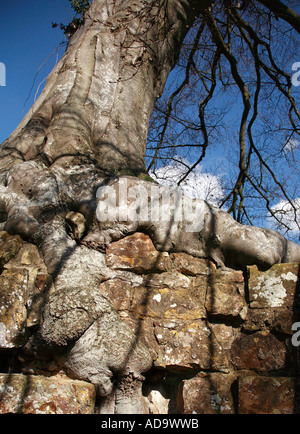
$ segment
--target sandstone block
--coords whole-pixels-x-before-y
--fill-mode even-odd
[[[113,269],[124,269],[134,271],[138,273],[145,273],[151,271],[166,271],[172,268],[172,263],[168,253],[162,252],[158,252],[155,248],[149,236],[142,233],[136,233],[118,241],[111,243],[106,253],[106,260],[107,266]]]
[[[147,287],[160,288],[169,288],[175,290],[182,289],[189,290],[191,283],[191,279],[188,277],[176,271],[166,272],[155,274],[156,273],[151,274],[147,274],[144,278],[143,285]]]
[[[245,377],[240,377],[238,382],[239,386],[238,392],[239,398],[238,410],[240,414],[293,414],[295,411],[295,400],[296,383],[294,378],[278,377],[259,377],[247,376]]]
[[[167,322],[156,323],[154,331],[157,340],[159,344],[159,351],[155,366],[172,369],[175,371],[180,371],[188,369],[210,369],[215,371],[228,372],[228,361],[226,355],[206,321],[181,322],[177,322],[172,319]]]
[[[234,271],[230,272],[218,272],[211,275],[207,281],[207,293],[205,306],[210,315],[226,317],[235,317],[239,316],[244,318],[246,314],[246,304],[244,296],[244,280],[242,272]]]
[[[47,273],[47,269],[40,255],[38,248],[34,245],[29,243],[24,243],[18,252],[5,266],[6,269],[13,268],[23,268],[29,271],[36,270],[40,272]]]
[[[236,369],[244,369],[253,370],[257,372],[266,373],[270,371],[277,371],[285,369],[286,359],[286,349],[284,344],[276,339],[273,335],[263,332],[258,332],[250,335],[238,335],[234,341],[231,348],[231,360]]]
[[[183,274],[190,275],[190,276],[205,275],[203,276],[210,275],[216,269],[215,265],[211,261],[204,259],[196,258],[192,256],[185,253],[172,253],[170,256],[176,270]]]
[[[34,284],[30,285],[27,303],[27,317],[26,326],[31,327],[36,325],[40,323],[41,319],[42,312],[47,298],[50,293],[50,291],[53,287],[52,284],[52,280],[51,276],[43,272],[38,272],[35,276]],[[30,277],[30,271],[29,273],[29,279]]]
[[[23,242],[20,236],[18,235],[13,236],[4,231],[0,231],[0,269],[17,254],[21,247],[23,243]]]
[[[166,320],[174,320],[189,321],[206,317],[206,312],[204,304],[205,294],[197,285],[193,286],[189,278],[179,273],[166,273],[151,275],[147,275],[144,279],[143,286],[134,288],[130,311],[137,315]]]
[[[210,325],[217,340],[221,345],[224,350],[230,350],[231,347],[233,342],[236,337],[240,332],[240,329],[232,326],[220,323],[216,323],[214,324],[210,324]]]
[[[42,310],[47,296],[52,288],[52,279],[47,273],[47,269],[41,257],[38,249],[35,245],[28,243],[24,243],[16,256],[7,263],[4,268],[10,272],[11,270],[20,272],[21,273],[26,271],[28,276],[27,281],[27,288],[24,302],[25,302],[27,310],[27,315],[26,326],[29,327],[37,325],[40,322]]]
[[[287,335],[293,335],[292,326],[297,316],[293,309],[274,308],[272,309],[249,309],[247,313],[247,317],[245,322],[243,325],[243,329],[249,331],[269,331],[274,330],[280,333],[283,333]]]
[[[232,375],[213,373],[204,376],[182,381],[179,387],[178,396],[178,405],[179,411],[183,414],[235,414],[233,398],[231,392],[231,388],[233,380]]]
[[[52,285],[51,277],[47,273],[47,269],[39,253],[38,249],[35,245],[28,243],[23,243],[20,237],[11,237],[5,235],[5,239],[12,243],[15,249],[13,257],[4,265],[4,270],[0,277],[0,348],[12,348],[20,346],[25,343],[27,328],[37,325],[39,323],[45,299]]]
[[[131,283],[123,280],[115,278],[117,279],[112,279],[101,283],[100,287],[100,291],[105,297],[109,299],[112,304],[117,311],[124,310],[129,310],[131,303],[133,289]]]
[[[76,381],[58,377],[28,376],[20,374],[0,374],[0,414],[11,413],[34,414],[90,414],[94,413],[95,399],[95,389],[93,385],[89,383],[81,381]]]
[[[283,308],[300,306],[300,295],[297,289],[299,270],[299,264],[293,263],[289,263],[287,264],[276,264],[270,269],[264,272],[259,271],[257,267],[255,266],[248,267],[248,276],[249,298],[251,308],[258,308],[262,309],[267,308]]]
[[[0,277],[0,348],[5,349],[13,348],[21,346],[25,343],[25,331],[27,316],[27,311],[26,307],[27,299],[28,277],[28,272],[25,270],[14,270],[13,269],[4,271]]]

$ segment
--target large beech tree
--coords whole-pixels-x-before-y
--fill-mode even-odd
[[[194,20],[203,14],[210,14],[211,0],[94,0],[75,34],[71,37],[65,54],[51,74],[41,95],[19,126],[0,148],[0,194],[1,228],[37,245],[55,284],[45,296],[39,327],[34,329],[27,345],[27,351],[37,357],[54,354],[74,377],[90,381],[96,385],[99,395],[111,402],[110,398],[115,393],[113,412],[142,412],[141,397],[142,374],[151,368],[152,361],[147,349],[140,343],[139,338],[121,320],[108,301],[98,291],[99,283],[108,278],[102,251],[108,243],[138,229],[148,231],[158,249],[183,250],[199,256],[210,256],[220,265],[241,266],[252,262],[266,268],[276,262],[300,260],[299,248],[272,231],[240,226],[227,214],[203,204],[206,225],[201,234],[180,235],[150,221],[148,225],[120,226],[117,221],[104,231],[97,218],[97,192],[107,181],[125,175],[131,175],[130,182],[148,185],[144,159],[150,117],[157,98],[161,95],[168,76],[179,56],[181,45]],[[299,17],[279,2],[260,1],[297,29],[299,25]],[[66,215],[70,223],[70,212],[83,219],[72,237],[66,223]],[[169,234],[172,242],[161,240]]]

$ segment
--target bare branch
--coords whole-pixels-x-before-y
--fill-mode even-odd
[[[300,15],[299,15],[293,10],[278,0],[258,0],[259,2],[265,6],[272,12],[277,16],[279,17],[288,23],[299,33],[300,33]]]

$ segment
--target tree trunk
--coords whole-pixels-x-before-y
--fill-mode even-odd
[[[109,274],[101,252],[91,249],[91,243],[79,243],[83,236],[87,237],[92,226],[95,234],[96,192],[107,176],[123,173],[137,176],[145,174],[144,156],[149,120],[155,101],[162,92],[169,73],[176,62],[182,41],[195,18],[211,1],[203,0],[94,0],[81,26],[71,39],[65,54],[51,74],[41,95],[19,126],[0,148],[0,229],[20,235],[38,246],[54,282],[46,295],[39,330],[29,340],[26,350],[38,357],[44,353],[58,354],[64,366],[73,376],[95,383],[100,396],[108,401],[115,395],[111,412],[134,411],[142,411],[141,394],[141,374],[151,368],[152,360],[147,350],[114,311],[111,305],[99,292],[99,285]],[[121,389],[114,390],[113,383],[122,385]],[[66,228],[66,214],[70,230]],[[83,219],[80,226],[75,219]],[[118,384],[114,378],[122,378]]]
[[[208,0],[197,1],[193,0],[174,0],[166,2],[162,0],[117,1],[113,0],[94,0],[82,26],[71,39],[65,55],[52,73],[41,96],[17,129],[3,145],[3,150],[25,161],[32,160],[44,162],[47,166],[56,167],[75,165],[83,160],[108,171],[129,170],[135,173],[145,172],[144,157],[148,128],[148,124],[155,100],[160,96],[169,73],[176,61],[182,41],[192,21],[202,8],[209,3]]]
[[[155,100],[161,94],[169,73],[176,62],[181,44],[190,26],[202,10],[210,4],[209,0],[94,0],[82,26],[71,39],[65,55],[52,72],[40,97],[15,131],[0,147],[0,229],[17,234],[38,246],[54,284],[46,294],[39,328],[30,339],[27,350],[38,357],[43,353],[56,355],[71,375],[94,383],[102,399],[108,402],[114,412],[142,411],[141,392],[142,374],[151,368],[152,362],[148,350],[118,316],[109,302],[99,291],[100,283],[112,277],[100,250],[113,240],[138,230],[147,230],[159,249],[187,251],[197,256],[210,256],[222,265],[226,264],[226,254],[232,266],[237,252],[244,250],[243,265],[248,262],[269,266],[286,258],[290,260],[300,259],[298,246],[289,247],[282,237],[258,230],[246,231],[225,213],[219,214],[202,201],[198,209],[203,219],[202,236],[198,233],[178,235],[180,227],[173,228],[149,221],[142,225],[121,225],[117,222],[110,227],[101,226],[97,217],[97,196],[107,179],[122,174],[140,176],[145,174],[144,156],[149,120]],[[130,183],[145,183],[146,194],[153,184],[131,179]],[[257,247],[263,244],[263,257]],[[237,239],[249,241],[249,246]]]

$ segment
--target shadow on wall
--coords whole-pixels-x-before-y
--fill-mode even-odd
[[[168,413],[177,413],[178,411],[176,400],[177,399],[178,385],[182,380],[192,378],[204,369],[196,367],[189,370],[182,369],[179,373],[171,369],[156,368],[146,373],[146,379],[144,387],[144,391],[150,383],[152,388],[156,388],[155,384],[164,384],[166,392],[165,398],[170,399]],[[145,274],[143,284],[145,288],[141,302],[141,307],[134,333],[134,339],[131,344],[126,350],[122,366],[126,367],[139,342],[142,340],[143,330],[143,322],[148,314],[151,295],[151,275]],[[3,391],[0,401],[6,399],[8,389],[14,372],[20,368],[17,364],[12,363],[11,356],[15,361],[22,350],[9,350],[5,352],[6,361],[3,365],[9,374],[7,378],[7,384]],[[67,248],[60,256],[56,258],[56,264],[51,276],[54,283],[59,275],[66,262],[77,249],[80,242],[72,248]],[[110,396],[105,398],[105,401],[115,400],[118,392],[123,386],[124,375],[121,369],[116,372],[112,372],[113,389]],[[215,281],[212,275],[210,274],[205,277],[206,281],[206,291],[210,293],[211,297],[210,303],[213,307],[217,301],[215,298]],[[24,388],[16,410],[17,413],[23,413],[26,400],[26,396],[31,386],[31,382],[30,377],[27,377],[27,382]],[[213,334],[211,331],[209,338],[210,365],[205,368],[206,372],[213,372],[215,368],[213,361],[215,357],[215,349],[213,341]],[[170,221],[170,225],[165,237],[165,242],[157,256],[153,268],[159,268],[158,266],[161,261],[164,250],[164,245],[167,245],[174,221]],[[294,322],[299,321],[300,294],[299,293],[299,274],[296,295],[293,308],[294,312]],[[43,293],[43,301],[39,305],[39,314],[41,319],[48,299],[51,283],[48,282]],[[94,220],[96,206],[91,206],[90,202],[85,204],[89,210],[89,214],[85,216],[88,223],[87,231]],[[216,232],[216,223],[214,219],[215,214],[211,210],[210,228],[211,240]],[[218,392],[216,385],[208,375],[207,378],[212,396],[217,396]],[[298,384],[297,394],[295,398],[295,414],[299,409],[299,395],[300,389]],[[71,342],[69,348],[52,348],[50,352],[55,355],[58,352],[64,352],[72,346]],[[221,403],[217,400],[215,403],[215,409],[216,413],[222,413]],[[298,365],[297,380],[300,374],[299,347],[298,348]],[[41,342],[37,342],[37,351],[40,345],[41,350],[49,350],[49,348],[42,348]],[[236,395],[236,385],[235,382],[232,386],[233,395]],[[104,401],[100,396],[96,405],[100,406]],[[209,328],[209,316],[205,321]],[[94,194],[96,192],[100,185],[95,186]],[[33,299],[32,307],[38,300]],[[57,214],[61,214],[61,209],[57,209]],[[237,403],[235,402],[235,412],[237,412]],[[206,256],[210,257],[209,249]],[[29,306],[28,314],[32,313]],[[71,211],[78,211],[76,207]],[[213,246],[208,246],[208,249],[214,248]],[[155,375],[158,380],[154,381]],[[60,220],[64,221],[62,215]]]
[[[31,305],[28,308],[28,315],[30,315],[32,307],[38,303],[39,315],[41,321],[44,309],[47,302],[52,283],[55,282],[66,262],[77,249],[78,245],[76,245],[72,248],[67,248],[60,256],[55,258],[55,269],[51,274],[52,280],[46,283],[42,296],[42,302],[40,294],[33,297]],[[151,276],[145,276],[144,285],[146,290],[144,294],[143,301],[141,299],[142,311],[137,323],[135,331],[135,338],[131,346],[127,349],[126,356],[122,364],[126,368],[131,356],[134,351],[136,346],[141,339],[143,319],[147,316],[149,301],[150,282]],[[18,364],[12,365],[11,356],[16,360],[22,351],[18,349],[6,352],[6,362],[3,367],[9,374],[7,378],[7,387],[3,388],[3,393],[0,400],[5,400],[5,396],[13,373],[20,372],[21,366]],[[39,356],[39,348],[42,354],[46,354],[64,351],[64,348],[48,348],[43,347],[43,342],[37,340],[36,345],[37,356]],[[31,386],[30,381],[30,377],[28,377],[28,383],[23,389],[23,394],[18,405],[16,412],[23,413],[23,406],[26,400],[26,396]],[[123,380],[122,372],[115,372],[113,379],[113,387],[112,396],[120,388]],[[90,215],[86,215],[86,221],[90,223],[95,219],[95,207],[91,207],[89,203]],[[159,252],[155,263],[152,268],[158,268],[164,249],[163,244],[160,252]],[[171,220],[169,230],[166,234],[165,239],[165,245],[167,245],[173,222]],[[61,214],[61,208],[53,211],[53,207],[51,215],[52,219],[56,213]],[[207,282],[208,285],[213,285],[213,283],[208,275]],[[96,186],[94,192],[98,189],[100,185]],[[211,351],[213,351],[213,345],[211,345]],[[35,333],[38,331],[35,327]],[[36,335],[33,334],[32,339]]]

